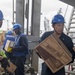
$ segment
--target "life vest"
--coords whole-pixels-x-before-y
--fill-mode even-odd
[[[6,57],[5,52],[4,51],[0,51],[0,56],[5,57]]]
[[[26,50],[25,48],[23,52],[19,51],[21,52],[15,50],[13,54],[13,56],[26,56],[28,53],[28,49],[26,47]],[[16,37],[15,42],[15,47],[16,47],[20,46],[20,42],[19,41],[22,35],[23,37],[23,35],[26,36],[25,34],[21,33],[20,35]],[[27,40],[27,39],[26,38],[26,40]]]

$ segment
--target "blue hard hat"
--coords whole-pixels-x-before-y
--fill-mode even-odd
[[[19,28],[21,28],[21,25],[17,23],[13,25],[13,30]]]
[[[52,24],[63,23],[65,23],[64,17],[62,15],[58,14],[54,16],[52,20]]]
[[[3,14],[1,10],[0,11],[0,20],[1,20],[5,19],[3,18]]]
[[[5,34],[8,35],[12,35],[14,33],[10,30]]]

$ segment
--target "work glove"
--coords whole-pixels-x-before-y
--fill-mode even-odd
[[[10,67],[9,63],[7,58],[3,58],[1,62],[1,68],[2,66],[5,70],[7,67]]]

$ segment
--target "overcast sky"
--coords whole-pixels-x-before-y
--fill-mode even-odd
[[[41,12],[43,16],[41,17],[45,16],[46,16],[46,17],[50,22],[49,23],[50,25],[48,26],[52,27],[51,24],[52,19],[55,14],[57,14],[57,12],[61,9],[59,8],[63,9],[61,11],[62,13],[61,14],[65,17],[66,25],[67,28],[68,26],[68,25],[71,13],[73,7],[65,3],[58,0],[42,0]],[[45,25],[43,24],[41,25],[41,29],[45,29],[43,28],[42,27],[45,27],[43,26],[42,25]],[[67,13],[66,11],[67,9]],[[64,15],[65,15],[66,16],[64,16]],[[43,19],[42,20],[43,22]]]
[[[67,6],[67,4],[62,2],[58,0],[42,0],[42,11],[43,13],[47,13],[48,14],[50,12],[58,11],[61,7],[63,12],[64,10],[65,12],[65,10]]]
[[[5,19],[10,19],[12,15],[12,0],[0,0],[0,9],[3,11]],[[8,18],[10,16],[10,18]],[[7,17],[7,18],[6,18]]]
[[[9,27],[11,27],[10,23],[11,24],[11,21],[12,21],[12,0],[0,0],[0,10],[2,10],[4,15],[4,19],[5,19],[2,27],[3,30],[6,30],[7,29],[7,27],[9,25]],[[8,20],[8,22],[7,21]],[[8,24],[8,25],[7,24]]]
[[[42,15],[47,15],[47,18],[50,19],[52,18],[54,14],[55,14],[60,10],[58,9],[62,8],[62,14],[66,14],[65,13],[67,6],[68,5],[64,3],[57,0],[40,0],[42,1],[41,4],[42,2],[41,7],[41,11]],[[6,29],[7,25],[7,19],[9,22],[9,28],[11,26],[10,23],[11,25],[12,19],[12,13],[13,15],[12,10],[12,6],[13,8],[12,4],[13,2],[12,1],[14,0],[0,0],[0,9],[3,11],[5,20],[4,21],[3,27],[1,27]],[[68,10],[70,10],[69,8]],[[69,5],[69,7],[70,7],[70,6]],[[6,21],[6,22],[5,23],[5,21]]]

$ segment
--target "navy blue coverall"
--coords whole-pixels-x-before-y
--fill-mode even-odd
[[[24,65],[26,60],[26,56],[28,53],[28,41],[25,34],[22,33],[16,37],[15,42],[15,47],[13,48],[13,52],[14,62],[13,62],[17,67],[16,72],[15,70],[15,75],[25,75],[24,72]]]
[[[59,38],[64,44],[72,54],[72,61],[70,62],[71,64],[74,60],[74,56],[75,54],[73,50],[73,43],[70,37],[69,37],[63,33],[62,33],[60,37]],[[52,73],[51,71],[45,63],[46,62],[42,63],[42,74],[40,75],[65,75],[65,71],[64,67],[55,73]],[[51,32],[45,32],[42,36],[40,40],[40,42],[41,42],[49,36],[55,32],[53,31],[49,31]]]

